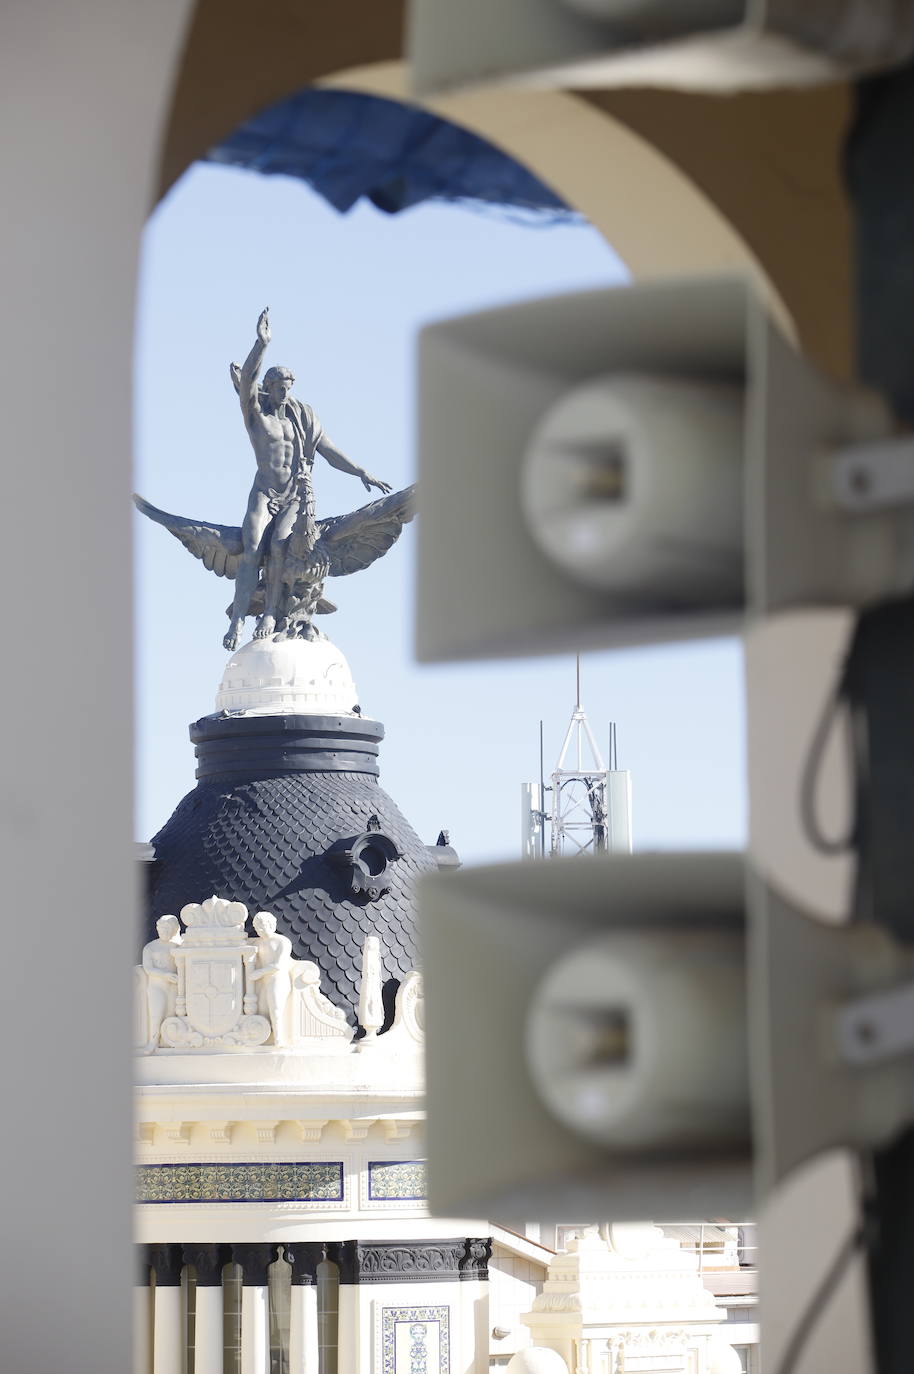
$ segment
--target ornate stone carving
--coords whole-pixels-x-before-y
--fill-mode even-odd
[[[622,1374],[632,1360],[647,1367],[710,1368],[702,1353],[724,1314],[702,1282],[695,1257],[682,1251],[677,1242],[652,1225],[613,1225],[609,1228],[610,1242],[593,1226],[587,1227],[551,1260],[543,1290],[520,1320],[530,1331],[534,1346],[550,1344],[560,1329],[563,1339],[576,1342],[577,1362],[581,1374]]]
[[[407,1139],[413,1132],[419,1123],[415,1119],[405,1118],[387,1118],[383,1123],[385,1138],[391,1143]]]
[[[259,1011],[269,1019],[274,1044],[282,1045],[286,1043],[285,1011],[291,988],[292,945],[288,938],[277,933],[276,917],[266,912],[260,912],[254,918],[252,923],[258,938],[255,942],[257,949],[256,967],[250,971],[249,978],[259,984]]]
[[[347,1119],[342,1122],[346,1141],[362,1141],[366,1139],[371,1129],[375,1125],[377,1118],[363,1118],[359,1119]]]
[[[414,969],[404,978],[397,991],[393,1024],[375,1043],[379,1052],[383,1049],[389,1053],[417,1052],[423,1047],[425,1038],[424,1029],[424,1000],[422,975]]]
[[[170,1121],[162,1124],[161,1129],[166,1140],[171,1144],[190,1146],[194,1122]]]
[[[468,1238],[465,1243],[465,1253],[459,1264],[459,1278],[464,1281],[484,1281],[488,1279],[488,1263],[491,1257],[493,1241],[491,1237],[482,1238]]]
[[[348,1042],[352,1038],[353,1033],[344,1010],[335,1006],[320,990],[320,971],[317,965],[310,961],[292,960],[292,986],[296,995],[293,1000],[293,1040],[342,1037]]]
[[[359,1022],[365,1032],[365,1036],[359,1047],[375,1040],[385,1018],[382,993],[380,942],[377,936],[370,935],[365,937],[362,952],[362,968],[358,1009]]]
[[[277,932],[275,917],[264,911],[254,917],[255,938],[246,933],[247,907],[213,896],[204,902],[185,905],[180,914],[187,931],[182,940],[177,917],[167,915],[158,921],[159,938],[144,947],[142,968],[134,973],[138,984],[143,980],[146,1008],[143,1032],[148,1038],[139,1048],[146,1054],[162,1048],[173,1050],[250,1050],[268,1045],[280,1049],[316,1040],[350,1041],[352,1034],[345,1014],[319,992],[320,972],[315,964],[293,959],[291,941]]]
[[[166,1018],[161,1027],[161,1041],[168,1047],[189,1049],[237,1047],[262,1045],[270,1036],[270,1021],[256,1014],[257,997],[252,978],[259,945],[243,931],[248,912],[245,906],[213,896],[203,903],[183,906],[180,916],[188,930],[183,943],[175,953],[177,972],[177,991],[174,1016]]]
[[[483,1272],[479,1271],[479,1258],[470,1256],[468,1246],[488,1245],[485,1255],[486,1262],[492,1243],[472,1241],[460,1238],[447,1240],[373,1241],[351,1241],[338,1244],[332,1256],[339,1265],[341,1283],[447,1282],[467,1278],[484,1278],[488,1275],[483,1262]],[[475,1266],[463,1271],[463,1265]]]
[[[319,1143],[322,1137],[324,1130],[329,1123],[327,1119],[315,1120],[300,1120],[296,1123],[298,1124],[303,1142],[308,1143]]]
[[[146,944],[143,950],[140,973],[145,976],[145,1040],[141,1045],[145,1052],[151,1052],[158,1043],[163,1022],[175,1008],[179,979],[176,960],[176,951],[181,944],[180,923],[174,915],[163,915],[156,923],[158,938]],[[139,980],[135,972],[135,989]]]

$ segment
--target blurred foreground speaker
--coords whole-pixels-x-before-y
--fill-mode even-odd
[[[875,6],[868,0],[498,0],[497,5],[484,0],[410,0],[409,49],[415,87],[421,94],[494,80],[577,86],[664,86],[703,91],[812,84],[901,63],[914,49],[914,4],[909,0]]]
[[[914,956],[873,925],[830,927],[806,918],[773,893],[732,854],[645,854],[504,865],[426,879],[422,888],[423,960],[427,990],[429,1199],[437,1214],[493,1215],[514,1223],[610,1215],[619,1222],[660,1215],[670,1219],[751,1214],[755,1201],[796,1166],[832,1146],[864,1147],[882,1143],[914,1116],[914,1051],[910,1044],[887,1056],[871,1054],[872,998],[913,975]]]
[[[870,394],[842,388],[824,378],[784,339],[744,281],[717,278],[682,280],[560,296],[471,315],[430,326],[421,334],[419,356],[419,455],[423,516],[419,532],[417,653],[425,661],[566,651],[732,633],[745,616],[803,605],[860,605],[902,586],[907,564],[899,555],[899,532],[914,530],[913,507],[864,502],[854,509],[857,447],[891,434],[892,421],[883,403]]]

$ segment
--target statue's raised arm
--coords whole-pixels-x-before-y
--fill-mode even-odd
[[[258,381],[259,372],[265,351],[271,340],[269,321],[269,310],[267,306],[261,313],[257,321],[255,341],[245,361],[237,372],[236,387],[245,421],[250,424],[255,414],[259,414],[261,410]],[[234,382],[237,364],[231,364]]]

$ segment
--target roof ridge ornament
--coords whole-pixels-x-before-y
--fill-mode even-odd
[[[218,897],[214,894],[202,903],[190,903],[181,908],[180,917],[185,927],[192,929],[212,927],[221,928],[244,928],[248,915],[247,907],[243,903],[230,901]]]

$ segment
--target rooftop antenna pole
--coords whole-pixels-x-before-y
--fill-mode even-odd
[[[575,719],[580,721],[583,715],[581,705],[581,682],[580,655],[576,655],[576,696]],[[579,727],[576,733],[577,767],[579,773],[582,769],[582,751],[581,730]]]
[[[545,784],[544,761],[544,724],[541,718],[539,725],[540,769],[540,807],[543,814],[539,830],[540,850],[540,857],[545,857]]]
[[[545,857],[545,825],[549,814],[546,807],[546,797],[544,761],[544,723],[540,719],[539,728],[539,740],[540,760],[539,783],[531,782],[521,784],[521,851],[524,859],[539,860]]]
[[[525,859],[544,858],[547,853],[545,829],[547,819],[550,825],[549,853],[555,856],[605,852],[631,852],[631,784],[629,771],[619,771],[617,726],[613,721],[608,731],[608,755],[605,765],[581,702],[581,656],[576,656],[576,702],[548,788],[545,779],[544,746],[544,722],[540,719],[540,782],[523,784],[522,823],[522,851]],[[547,792],[551,793],[548,809],[545,802]]]

